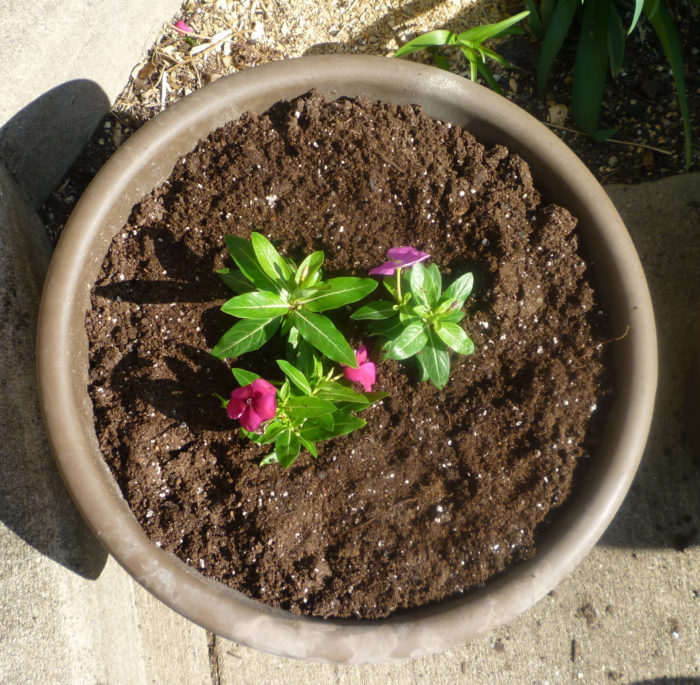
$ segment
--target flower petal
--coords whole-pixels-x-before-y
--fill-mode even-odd
[[[368,355],[366,346],[363,344],[358,347],[356,354],[356,360],[359,366],[367,361],[367,357]]]
[[[430,256],[428,253],[420,251],[411,246],[400,246],[402,247],[392,248],[387,251],[387,256],[392,260],[393,260],[396,266],[409,266],[425,260]]]
[[[181,20],[174,23],[174,28],[180,32],[185,33],[190,33],[194,31],[188,24]]]
[[[251,432],[256,431],[264,419],[257,414],[251,405],[248,405],[240,418],[241,426],[246,430]]]
[[[357,369],[353,369],[346,366],[343,370],[343,375],[348,381],[361,384],[368,393],[371,389],[376,380],[376,365],[372,362],[365,362]]]
[[[393,275],[397,266],[396,263],[392,261],[388,261],[379,266],[374,268],[369,271],[369,275]]]
[[[264,394],[270,394],[274,396],[276,393],[276,388],[272,384],[265,380],[260,378],[253,381],[253,383],[249,386],[251,389],[251,396],[257,393]]]
[[[251,407],[262,420],[267,420],[273,418],[276,413],[276,395],[266,393],[256,395],[253,399]]]

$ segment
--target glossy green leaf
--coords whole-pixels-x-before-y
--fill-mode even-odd
[[[222,268],[216,271],[223,282],[228,288],[237,293],[243,293],[253,291],[257,288],[247,279],[239,269]]]
[[[580,5],[580,0],[557,0],[549,24],[545,20],[546,32],[539,58],[537,80],[538,90],[543,96],[546,84],[557,56],[568,33],[576,11]]]
[[[252,441],[258,444],[269,444],[276,441],[279,436],[289,428],[278,421],[272,421],[267,425],[263,434],[259,435],[245,431],[246,433]]]
[[[575,120],[581,130],[592,136],[596,134],[607,74],[608,63],[607,46],[608,26],[612,0],[597,0],[584,3],[582,23],[573,71],[572,92],[572,109]]]
[[[324,255],[323,251],[316,251],[307,256],[302,262],[295,273],[294,280],[297,285],[302,285],[310,284],[318,273],[324,261]]]
[[[465,312],[460,309],[455,309],[445,314],[441,315],[440,320],[442,322],[458,323],[465,317]]]
[[[645,0],[635,0],[635,6],[633,15],[627,34],[629,36],[637,24],[640,17],[645,4]]]
[[[366,421],[348,412],[343,412],[339,411],[334,413],[334,427],[330,430],[311,425],[302,427],[300,431],[300,436],[309,441],[318,442],[348,434],[366,425]]]
[[[318,455],[316,447],[314,443],[302,437],[299,437],[302,446],[311,454],[313,458],[318,458]]]
[[[493,75],[484,62],[481,59],[476,62],[477,70],[482,77],[491,88],[497,93],[502,95],[502,91],[500,87],[493,76]]]
[[[344,402],[350,404],[357,405],[362,408],[369,406],[371,402],[364,394],[355,392],[354,390],[335,381],[325,381],[317,386],[315,394],[316,396],[329,402]]]
[[[320,314],[298,309],[292,315],[294,324],[303,338],[310,344],[331,360],[344,364],[353,368],[357,368],[357,363],[354,352],[342,334],[328,318]]]
[[[437,67],[446,71],[450,71],[450,63],[448,58],[441,54],[438,47],[429,47],[428,50],[433,56],[434,62]]]
[[[354,320],[382,320],[387,319],[397,314],[394,303],[389,301],[378,300],[362,307],[352,314],[350,318]]]
[[[277,332],[281,320],[279,316],[268,320],[246,319],[239,321],[225,333],[212,350],[211,354],[216,357],[222,359],[239,356],[243,354],[257,349],[270,339]]]
[[[264,457],[259,463],[260,467],[268,465],[275,464],[279,463],[277,457],[276,453],[273,451]]]
[[[289,379],[293,383],[306,395],[310,395],[312,391],[310,384],[305,375],[298,369],[285,360],[276,360],[278,365],[283,372]]]
[[[261,269],[254,252],[251,242],[237,236],[227,235],[225,241],[229,252],[245,277],[251,281],[258,289],[275,291],[279,289],[278,283],[272,279]]]
[[[285,410],[289,416],[298,418],[313,417],[333,413],[336,409],[335,405],[316,396],[306,396],[290,397],[285,404]]]
[[[378,284],[376,280],[370,278],[340,277],[325,281],[323,290],[301,301],[305,309],[314,312],[320,312],[333,309],[358,301],[374,290]]]
[[[400,47],[394,54],[393,57],[401,57],[421,49],[433,46],[442,46],[452,44],[455,39],[455,34],[447,30],[436,30],[425,33],[419,36]]]
[[[474,345],[472,341],[463,329],[457,323],[445,322],[441,321],[439,326],[436,327],[435,331],[442,341],[449,347],[459,353],[465,355],[469,355],[473,353],[474,349]]]
[[[426,326],[422,323],[411,323],[393,340],[387,346],[385,352],[385,358],[400,360],[410,357],[416,354],[424,347],[428,340]]]
[[[251,243],[258,262],[265,274],[281,286],[284,286],[294,278],[294,272],[288,263],[266,237],[254,231],[251,235]]]
[[[224,304],[221,309],[225,313],[244,319],[268,319],[286,314],[290,309],[290,304],[285,301],[281,296],[275,293],[267,291],[254,291],[233,297]]]
[[[410,277],[410,286],[412,294],[417,301],[430,309],[436,304],[440,295],[441,287],[441,277],[437,265],[433,264],[426,268],[422,263],[417,263],[411,268]]]
[[[496,23],[477,26],[466,30],[457,36],[458,41],[481,43],[487,40],[500,36],[511,27],[524,19],[528,16],[529,11],[524,11]]]
[[[262,377],[257,374],[248,370],[240,368],[232,368],[231,371],[234,377],[241,387],[249,385],[255,380],[256,380]]]
[[[456,279],[442,294],[441,301],[447,301],[453,299],[459,302],[461,306],[471,293],[474,281],[472,273],[467,273]]]
[[[299,437],[292,430],[288,430],[277,437],[275,444],[275,452],[278,463],[286,469],[290,466],[300,453],[301,445]]]
[[[406,323],[400,320],[401,319],[397,316],[393,318],[379,321],[373,321],[368,324],[368,328],[372,335],[379,335],[392,338],[399,334],[405,327]],[[419,320],[414,317],[415,318],[410,320],[416,322]]]
[[[442,389],[449,379],[450,365],[449,354],[445,345],[433,330],[428,330],[428,341],[421,353],[420,359],[429,378],[438,389]]]

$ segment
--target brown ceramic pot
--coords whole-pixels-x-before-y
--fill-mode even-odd
[[[622,502],[638,466],[650,425],[657,375],[655,328],[649,293],[638,257],[623,223],[601,186],[572,152],[557,137],[521,109],[488,90],[444,71],[406,61],[364,56],[320,56],[269,64],[218,80],[165,111],[131,137],[97,175],[73,213],[53,257],[42,300],[38,338],[38,376],[45,423],[57,463],[74,500],[98,538],[134,578],[173,609],[219,635],[279,655],[325,662],[354,663],[381,662],[433,653],[467,641],[525,611],[559,583],[596,543]],[[571,497],[569,508],[543,536],[534,559],[516,565],[485,587],[463,598],[378,621],[362,622],[306,618],[269,608],[201,575],[150,542],[124,500],[99,451],[87,389],[88,355],[84,318],[90,291],[114,234],[124,225],[133,205],[168,176],[176,161],[211,131],[248,110],[260,113],[278,100],[296,97],[314,87],[330,98],[346,95],[400,103],[421,103],[427,115],[465,127],[485,144],[503,143],[530,163],[536,185],[549,200],[564,206],[579,218],[585,251],[595,259],[599,291],[611,313],[614,331],[629,328],[629,333],[616,347],[617,398],[606,420],[603,439],[584,483]]]

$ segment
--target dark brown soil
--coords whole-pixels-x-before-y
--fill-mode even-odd
[[[536,529],[567,497],[577,465],[595,444],[595,409],[610,387],[602,362],[605,318],[599,310],[577,244],[576,222],[565,209],[543,203],[523,160],[499,146],[486,150],[469,133],[423,116],[420,109],[346,100],[325,104],[315,95],[276,106],[264,116],[247,115],[221,129],[178,163],[169,181],[138,206],[113,243],[92,293],[93,308],[85,319],[90,341],[90,388],[100,446],[127,499],[150,538],[198,570],[266,603],[317,616],[376,618],[465,593],[515,562],[534,554]],[[412,364],[378,364],[378,388],[391,395],[365,414],[369,426],[347,437],[321,443],[317,462],[305,452],[290,469],[257,466],[267,450],[242,439],[213,394],[228,395],[236,385],[226,365],[208,353],[233,320],[218,310],[230,294],[213,272],[230,261],[222,239],[227,232],[247,237],[253,229],[264,232],[285,252],[297,258],[317,248],[326,251],[326,273],[363,275],[383,260],[388,247],[409,244],[429,252],[446,277],[472,269],[477,283],[464,324],[477,346],[473,357],[454,357],[452,379],[443,391],[416,381]],[[272,360],[282,352],[272,344],[235,362],[273,379],[277,374]],[[356,344],[364,339],[342,310],[334,318]]]

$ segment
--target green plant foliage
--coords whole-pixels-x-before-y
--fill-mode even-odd
[[[323,253],[319,251],[307,256],[298,267],[289,259],[282,256],[267,238],[261,234],[253,232],[250,241],[234,236],[226,236],[226,244],[238,269],[221,269],[219,274],[225,284],[238,294],[223,305],[222,311],[240,319],[225,333],[212,350],[212,354],[219,358],[236,357],[259,348],[279,331],[295,346],[300,337],[331,360],[353,367],[357,366],[355,355],[346,339],[329,318],[320,313],[338,308],[360,300],[376,288],[377,282],[370,278],[345,277],[322,280]]]
[[[581,26],[577,43],[572,82],[572,109],[575,121],[582,131],[600,141],[614,133],[614,129],[599,130],[598,126],[608,68],[614,78],[619,74],[623,64],[626,36],[633,32],[643,13],[658,37],[673,75],[684,128],[686,168],[690,167],[692,156],[692,136],[679,38],[671,16],[664,0],[635,0],[632,20],[626,34],[619,13],[611,0],[542,0],[539,13],[533,0],[525,0],[530,13],[529,24],[533,34],[542,41],[537,77],[538,89],[542,95],[561,48],[570,31],[577,12],[581,13]]]
[[[449,349],[464,355],[472,354],[474,350],[473,342],[459,324],[464,315],[462,308],[473,287],[473,275],[469,273],[460,276],[443,292],[441,274],[436,264],[426,267],[420,262],[411,265],[410,271],[399,266],[395,269],[395,285],[388,280],[384,281],[386,288],[394,298],[394,302],[382,300],[369,303],[352,314],[351,319],[368,321],[368,326],[372,334],[387,339],[383,346],[383,358],[401,360],[416,357],[422,381],[428,379],[440,390],[449,380],[450,364]]]
[[[242,434],[253,442],[263,445],[274,445],[273,451],[262,460],[261,465],[278,463],[285,468],[289,467],[305,448],[315,459],[317,455],[316,443],[348,434],[366,425],[365,420],[355,415],[388,395],[383,392],[357,392],[333,369],[325,370],[321,359],[308,344],[302,340],[297,347],[305,347],[305,353],[311,357],[311,372],[308,376],[302,369],[285,360],[276,360],[285,377],[277,391],[276,413],[258,432],[241,429]],[[244,369],[234,368],[231,372],[242,387],[258,379],[258,375]],[[301,355],[301,350],[297,349],[297,360]]]
[[[428,32],[419,36],[405,44],[394,53],[393,57],[401,57],[422,49],[427,49],[434,55],[437,67],[449,70],[449,61],[440,54],[440,49],[453,47],[459,49],[470,64],[470,77],[473,82],[479,73],[494,90],[500,93],[500,89],[486,63],[487,58],[507,66],[508,62],[500,55],[494,51],[485,47],[484,41],[508,34],[517,33],[522,33],[522,28],[514,26],[528,16],[529,11],[525,11],[497,23],[474,27],[458,34],[445,30],[439,30]]]

